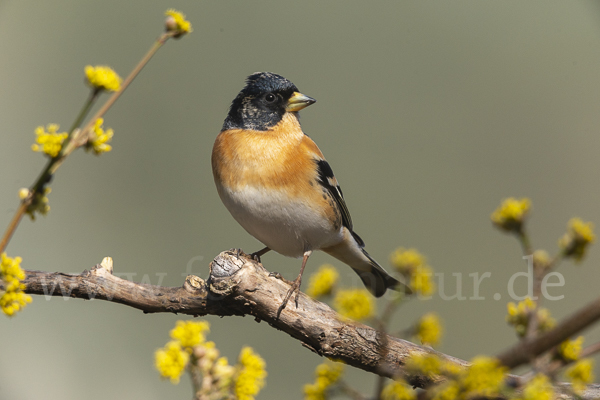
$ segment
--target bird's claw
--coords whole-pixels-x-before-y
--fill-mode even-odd
[[[273,277],[280,280],[284,280],[283,276],[278,272],[270,272],[268,276],[271,277]]]
[[[292,283],[290,288],[287,293],[282,303],[278,309],[276,318],[279,319],[281,313],[286,306],[288,302],[292,295],[296,292],[295,301],[296,308],[298,308],[298,299],[300,291],[300,286],[298,281],[297,280]]]

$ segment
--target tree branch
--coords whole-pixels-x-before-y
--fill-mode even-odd
[[[425,388],[431,384],[443,381],[444,377],[429,377],[413,373],[404,367],[409,358],[416,355],[434,354],[446,361],[464,368],[468,366],[468,362],[407,341],[390,336],[365,325],[344,319],[327,305],[300,292],[297,309],[294,303],[290,303],[277,319],[277,310],[289,288],[289,284],[278,278],[271,276],[263,266],[239,250],[231,250],[220,253],[211,263],[209,277],[206,281],[194,275],[187,276],[182,287],[166,287],[132,282],[113,275],[112,259],[106,257],[103,262],[80,274],[55,273],[26,270],[25,290],[27,294],[104,300],[119,303],[150,313],[168,312],[198,316],[207,315],[230,316],[253,316],[257,322],[263,321],[299,340],[303,346],[318,354],[381,376],[393,378],[401,377],[415,387]],[[584,395],[585,399],[600,398],[599,385],[591,385]],[[0,290],[4,286],[0,280]]]
[[[512,369],[516,367],[527,363],[534,358],[588,327],[592,324],[600,319],[600,296],[570,315],[562,321],[553,329],[536,337],[525,339],[503,352],[497,356],[501,363]]]
[[[103,262],[80,274],[53,273],[27,270],[24,282],[28,294],[103,300],[111,301],[133,307],[148,313],[168,312],[199,316],[205,315],[236,316],[251,315],[258,321],[263,321],[297,339],[306,347],[319,355],[338,360],[369,372],[388,377],[402,377],[414,386],[423,387],[443,379],[410,374],[403,367],[410,356],[421,354],[435,354],[447,361],[463,367],[469,366],[467,362],[380,332],[368,326],[352,321],[346,320],[327,305],[300,293],[297,309],[293,302],[289,303],[277,319],[277,311],[290,286],[286,282],[270,275],[266,269],[241,251],[231,250],[220,253],[210,264],[210,274],[207,281],[193,275],[187,276],[182,287],[164,287],[132,282],[112,275],[112,260],[106,257]]]

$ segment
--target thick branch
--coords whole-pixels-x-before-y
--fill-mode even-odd
[[[289,289],[289,283],[272,276],[258,263],[240,251],[231,250],[220,253],[210,265],[210,274],[207,281],[192,275],[187,276],[183,287],[165,287],[131,282],[113,275],[111,259],[105,258],[102,263],[79,275],[26,270],[25,292],[38,295],[107,300],[139,309],[147,313],[169,312],[199,316],[204,315],[237,316],[252,315],[258,322],[263,321],[299,340],[305,347],[322,356],[342,361],[355,367],[386,377],[401,377],[416,387],[424,387],[444,379],[440,377],[429,378],[411,373],[404,368],[410,356],[422,354],[435,354],[445,360],[461,367],[468,367],[468,362],[435,351],[382,333],[366,325],[345,320],[327,305],[300,293],[297,307],[291,301],[277,319],[278,308]],[[585,399],[600,398],[600,390],[594,385],[583,395]]]
[[[27,276],[23,282],[26,286],[25,292],[38,295],[107,300],[137,308],[147,313],[168,312],[199,316],[203,315],[238,316],[251,315],[258,321],[263,321],[297,339],[306,347],[320,355],[339,360],[355,367],[387,377],[402,377],[417,387],[424,387],[443,378],[428,379],[423,376],[409,374],[403,367],[410,356],[421,354],[435,354],[448,361],[463,367],[468,366],[467,362],[397,338],[383,334],[368,326],[344,319],[327,305],[300,292],[297,309],[293,301],[289,303],[277,319],[278,308],[289,289],[288,283],[276,277],[270,276],[263,266],[241,252],[232,250],[220,253],[210,265],[210,275],[207,281],[192,275],[187,277],[182,287],[164,287],[136,283],[122,279],[112,274],[112,267],[106,259],[100,264],[78,275],[26,270]]]

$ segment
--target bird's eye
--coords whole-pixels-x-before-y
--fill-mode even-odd
[[[269,93],[265,96],[265,100],[269,103],[271,103],[275,102],[276,98],[277,98],[274,94],[270,93]]]

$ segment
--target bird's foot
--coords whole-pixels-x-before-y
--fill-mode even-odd
[[[296,292],[299,294],[299,284],[297,287],[296,282],[297,281],[294,281],[291,286],[286,295],[282,303],[278,309],[276,318],[279,319],[281,313],[286,306],[293,293]],[[296,295],[296,309],[298,305],[297,302],[298,295]]]
[[[266,247],[256,252],[250,254],[251,258],[260,263],[261,263],[261,256],[270,251],[270,248]]]
[[[281,280],[285,280],[282,275],[278,272],[270,272],[268,276],[271,277],[275,277],[277,279]]]
[[[281,313],[286,306],[288,302],[292,295],[296,292],[295,301],[296,308],[298,308],[298,298],[300,293],[301,277],[300,275],[296,280],[291,283],[291,286],[286,295],[282,303],[278,309],[276,318],[279,319],[279,317]]]
[[[269,276],[282,281],[288,284],[289,285],[293,285],[293,282],[286,279],[278,272],[271,272],[267,275]]]
[[[228,250],[233,253],[239,258],[240,256],[246,254],[241,250],[243,249],[237,248],[232,248]]]

